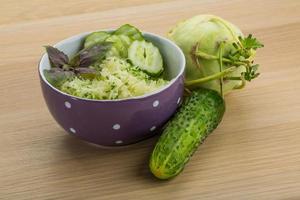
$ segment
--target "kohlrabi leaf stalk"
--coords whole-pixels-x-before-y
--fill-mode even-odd
[[[201,83],[207,82],[215,79],[219,79],[220,83],[220,93],[223,94],[223,82],[227,80],[238,81],[242,81],[242,83],[233,89],[242,89],[245,85],[245,81],[250,81],[258,76],[257,70],[259,66],[258,64],[253,64],[254,61],[252,60],[253,52],[258,48],[264,47],[255,37],[254,39],[251,34],[247,38],[238,37],[239,42],[235,43],[231,43],[234,48],[226,57],[223,54],[224,45],[225,41],[220,42],[218,49],[219,49],[219,55],[213,55],[203,52],[196,47],[194,53],[194,55],[198,61],[198,59],[214,60],[218,60],[219,64],[219,71],[212,75],[190,81],[187,81],[185,85],[188,87],[198,86],[200,82]],[[227,75],[234,71],[241,66],[246,69],[238,76],[229,76]],[[223,63],[232,66],[224,71],[223,69]]]
[[[196,87],[204,87],[218,91],[221,95],[225,94],[232,90],[243,88],[248,80],[249,82],[260,74],[257,72],[259,65],[254,63],[254,57],[257,49],[264,46],[255,38],[251,34],[246,37],[244,37],[240,30],[232,24],[218,17],[211,15],[200,15],[187,20],[179,24],[169,32],[168,36],[182,49],[186,57],[186,81],[185,86],[189,89]]]

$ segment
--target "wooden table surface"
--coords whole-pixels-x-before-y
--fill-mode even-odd
[[[10,0],[1,0],[0,13],[0,149],[0,199],[141,199],[145,200],[160,199],[203,199],[219,199],[242,200],[246,199],[287,200],[300,200],[300,0],[234,0],[230,1],[216,0],[161,0],[130,0],[126,1],[114,0],[32,0],[28,1]],[[237,25],[246,33],[253,33],[265,43],[265,48],[259,51],[256,61],[261,64],[261,76],[241,91],[237,91],[226,97],[227,109],[223,122],[198,150],[182,174],[171,181],[159,181],[152,177],[147,167],[149,156],[157,137],[121,149],[105,150],[92,146],[66,134],[51,117],[42,98],[37,71],[37,64],[46,44],[53,44],[65,38],[81,32],[116,27],[124,23],[131,23],[144,30],[163,35],[178,21],[195,15],[209,13],[221,16]]]

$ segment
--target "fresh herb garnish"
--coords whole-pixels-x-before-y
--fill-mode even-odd
[[[106,52],[111,48],[112,44],[111,42],[105,42],[96,44],[93,45],[83,49],[76,54],[71,60],[69,64],[74,67],[87,67],[94,63],[95,62],[104,58]]]
[[[54,47],[47,45],[49,46],[45,46],[46,50],[47,53],[50,61],[51,67],[56,68],[54,67],[61,68],[65,65],[68,64],[69,60],[68,56],[61,51]]]
[[[74,77],[75,75],[76,74],[72,71],[66,71],[60,68],[55,67],[48,70],[44,70],[44,74],[46,78],[49,82],[49,83],[55,87],[59,87],[65,80],[68,80]]]
[[[66,80],[70,79],[77,75],[78,75],[84,78],[94,78],[98,72],[92,68],[87,68],[92,64],[104,58],[107,51],[111,48],[112,44],[108,42],[104,42],[102,43],[98,43],[84,49],[80,51],[71,59],[65,54],[61,51],[54,47],[50,46],[45,46],[51,66],[51,69],[47,70],[44,70],[45,77],[53,86],[58,87]]]

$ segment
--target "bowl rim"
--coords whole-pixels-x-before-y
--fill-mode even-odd
[[[94,99],[84,98],[71,95],[60,90],[51,85],[46,79],[43,72],[42,71],[42,61],[47,54],[46,52],[42,54],[38,64],[38,69],[39,75],[41,79],[45,84],[58,93],[69,97],[73,99],[74,100],[80,100],[94,102],[119,102],[144,99],[155,95],[167,89],[173,85],[180,77],[184,75],[186,60],[184,54],[180,48],[172,41],[162,36],[152,33],[143,30],[142,34],[144,35],[148,35],[156,37],[163,41],[168,43],[179,53],[180,57],[179,66],[180,64],[180,70],[176,77],[172,78],[169,82],[169,83],[155,91],[138,96],[120,99],[108,99],[104,100]],[[90,32],[86,32],[80,33],[64,39],[53,45],[55,47],[60,46],[69,41],[76,40],[91,33],[96,31],[88,31]],[[104,31],[111,32],[117,29],[99,29],[101,30],[96,30],[99,31]]]

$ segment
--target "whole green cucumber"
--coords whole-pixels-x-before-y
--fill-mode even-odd
[[[173,118],[168,123],[153,151],[150,160],[150,170],[158,179],[169,179],[179,174],[183,169],[185,165],[196,150],[200,143],[202,143],[209,133],[211,133],[218,125],[222,119],[225,109],[225,103],[222,97],[215,91],[207,89],[200,88],[193,91],[190,96],[185,99],[185,101]]]

